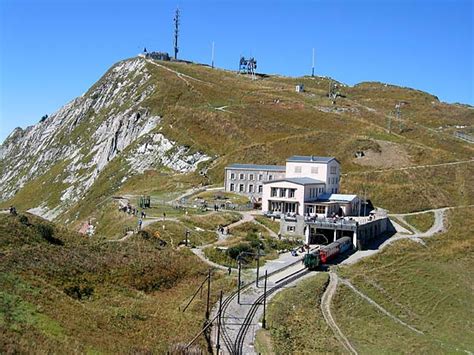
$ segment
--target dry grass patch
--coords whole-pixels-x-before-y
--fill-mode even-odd
[[[419,231],[421,232],[425,232],[431,228],[433,226],[435,218],[433,212],[426,212],[426,213],[410,215],[404,217],[407,223],[415,228]]]

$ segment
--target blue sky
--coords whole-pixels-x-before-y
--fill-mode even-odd
[[[215,42],[217,67],[236,69],[240,54],[256,56],[258,63],[258,71],[295,76],[310,74],[312,48],[316,48],[316,74],[330,76],[351,85],[364,81],[380,81],[420,89],[436,95],[443,101],[468,103],[474,106],[473,2],[468,0],[387,0],[357,1],[353,0],[289,1],[235,1],[79,0],[0,0],[0,142],[17,126],[24,127],[38,122],[42,115],[52,113],[64,104],[84,92],[114,63],[122,59],[134,56],[143,49],[172,51],[172,17],[177,4],[182,12],[180,57],[199,62],[210,63],[211,43]]]

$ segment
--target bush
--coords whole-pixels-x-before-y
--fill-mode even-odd
[[[239,254],[243,252],[253,252],[253,250],[249,243],[241,243],[237,245],[229,248],[226,252],[229,257],[235,260],[236,260]]]
[[[64,292],[70,297],[74,299],[79,300],[88,299],[92,297],[94,290],[93,288],[89,286],[85,286],[81,287],[80,285],[72,285],[74,286],[69,286],[64,288]]]
[[[63,241],[59,239],[54,237],[54,230],[50,225],[42,224],[38,224],[37,226],[36,224],[36,229],[43,239],[44,239],[50,243],[56,245],[64,245]]]
[[[30,226],[32,224],[30,224],[28,219],[27,216],[23,215],[20,215],[19,218],[19,222],[24,225],[26,226]]]

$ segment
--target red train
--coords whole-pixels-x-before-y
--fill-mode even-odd
[[[303,260],[304,265],[309,269],[315,269],[331,260],[337,256],[353,248],[351,237],[343,237],[328,245],[323,246],[318,250],[312,253],[306,254]]]

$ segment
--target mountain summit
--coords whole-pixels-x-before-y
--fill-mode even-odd
[[[418,176],[415,170],[409,171],[413,176],[397,177],[393,169],[416,165],[441,164],[472,159],[473,146],[455,138],[453,134],[457,127],[470,125],[474,117],[474,110],[468,106],[444,104],[432,95],[416,90],[373,82],[362,83],[351,87],[328,78],[316,77],[291,78],[279,76],[259,75],[255,80],[250,76],[190,63],[154,60],[149,58],[138,57],[118,62],[89,90],[34,126],[15,129],[0,147],[0,198],[4,205],[12,203],[47,218],[71,222],[88,218],[92,208],[118,192],[146,193],[153,191],[176,190],[201,184],[222,184],[223,168],[230,163],[281,164],[289,155],[308,155],[337,156],[344,169],[342,187],[348,191],[362,191],[366,182],[360,173],[391,170],[390,176],[370,175],[371,195],[382,207],[396,210],[402,201],[411,201],[409,209],[468,202],[472,197],[466,172],[473,165],[455,166],[448,172],[441,174],[443,181],[433,185],[429,176]],[[457,179],[466,190],[451,191],[451,179]],[[164,175],[161,180],[146,176],[148,170]],[[408,182],[420,178],[421,185]],[[393,191],[393,181],[398,184],[397,193]]]

